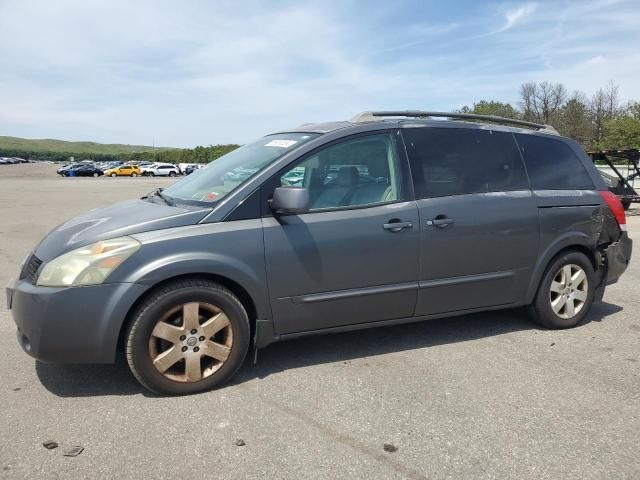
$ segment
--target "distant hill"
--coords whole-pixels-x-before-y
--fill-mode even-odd
[[[0,136],[0,151],[5,151],[50,152],[107,155],[116,155],[129,154],[137,152],[158,152],[172,150],[178,150],[170,147],[155,147],[140,145],[112,144],[103,144],[92,142],[76,142],[51,139],[29,139],[7,136]]]

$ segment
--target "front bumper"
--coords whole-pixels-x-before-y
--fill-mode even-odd
[[[607,273],[606,282],[607,285],[615,283],[626,270],[630,262],[632,251],[632,240],[628,237],[627,232],[623,231],[617,242],[615,242],[608,246],[605,252]]]
[[[6,287],[7,303],[17,327],[18,340],[23,350],[33,357],[46,362],[57,363],[114,363],[116,351],[121,326],[132,305],[150,286],[132,283],[107,284],[83,287],[56,288],[36,286],[25,280],[19,280]]]

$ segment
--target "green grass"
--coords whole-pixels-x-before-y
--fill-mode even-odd
[[[0,136],[0,150],[18,150],[31,151],[35,152],[40,151],[74,153],[87,153],[112,155],[125,154],[137,152],[148,152],[174,150],[174,148],[166,147],[155,147],[140,145],[112,144],[103,144],[92,142],[75,142],[52,139],[25,139],[16,137],[4,136]]]

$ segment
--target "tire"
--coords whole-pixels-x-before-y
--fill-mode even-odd
[[[589,312],[594,299],[595,277],[593,265],[584,254],[576,251],[570,251],[556,256],[551,262],[546,270],[533,303],[529,308],[529,313],[536,322],[550,329],[561,329],[573,327],[580,323]],[[584,281],[581,280],[580,269],[584,275]]]
[[[175,177],[176,175],[176,173],[172,171],[170,173],[169,171],[169,176],[171,177]]]
[[[96,172],[94,172],[93,175],[94,178],[96,178],[100,175]]]
[[[154,177],[155,175],[155,173],[153,172],[149,172],[149,176],[150,176]]]
[[[137,173],[136,172],[132,172],[131,175],[131,177],[137,177]]]
[[[625,211],[629,209],[631,205],[631,201],[630,200],[626,200],[621,202]]]
[[[117,178],[117,174],[115,173],[111,173],[110,176],[115,178],[116,176]]]
[[[242,365],[247,353],[250,341],[249,321],[245,308],[233,293],[219,284],[207,280],[193,279],[172,282],[151,293],[135,311],[125,337],[126,357],[132,373],[145,388],[156,393],[167,395],[183,395],[197,393],[219,387],[232,377]],[[200,375],[189,378],[188,364],[193,367],[190,372],[200,371]],[[194,320],[198,323],[197,332],[193,334]],[[218,358],[207,355],[206,350],[216,354]],[[214,332],[212,337],[203,340],[209,332]],[[198,358],[195,363],[188,361]],[[212,323],[215,317],[217,324]]]

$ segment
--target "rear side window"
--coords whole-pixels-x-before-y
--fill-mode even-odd
[[[516,134],[517,141],[521,149],[533,190],[561,190],[594,189],[594,184],[580,160],[569,145],[560,140],[532,135]]]
[[[430,128],[409,128],[402,131],[412,168],[417,197],[424,198],[487,192],[521,190],[529,188],[521,158],[516,144],[511,134],[484,129],[444,128]]]

